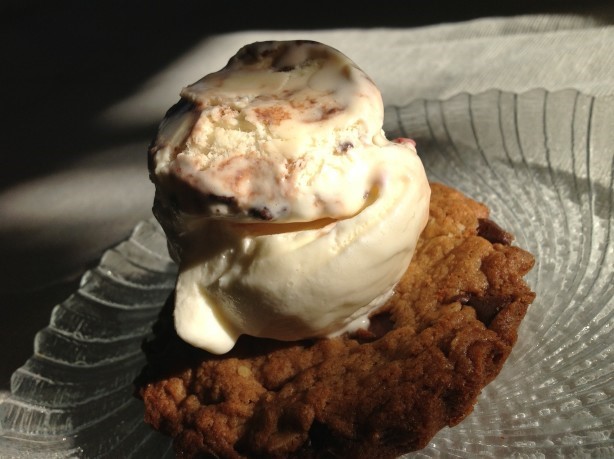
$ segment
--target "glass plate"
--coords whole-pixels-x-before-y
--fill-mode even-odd
[[[517,344],[497,379],[483,390],[473,413],[456,427],[443,429],[426,448],[407,457],[614,457],[614,359],[611,334],[614,305],[613,183],[614,155],[614,97],[592,98],[572,90],[551,93],[540,89],[520,94],[492,91],[476,95],[461,94],[445,101],[420,100],[403,107],[387,107],[385,129],[389,137],[414,137],[430,178],[453,186],[490,206],[493,219],[516,235],[516,243],[532,252],[538,262],[526,279],[538,294],[521,327]],[[65,457],[173,457],[169,439],[151,430],[142,420],[142,404],[132,396],[132,382],[145,362],[140,346],[173,286],[176,268],[167,255],[164,236],[154,219],[140,223],[129,238],[104,254],[98,266],[84,275],[79,290],[53,310],[49,326],[35,336],[35,353],[12,377],[12,391],[0,404],[0,450],[3,456],[36,458]]]

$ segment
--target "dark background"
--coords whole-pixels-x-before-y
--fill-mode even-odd
[[[544,12],[573,12],[592,15],[608,24],[613,20],[600,12],[606,1],[499,1],[483,2],[451,1],[359,2],[353,8],[330,1],[270,2],[265,1],[233,2],[182,1],[170,2],[104,1],[0,1],[0,84],[1,136],[0,193],[24,182],[61,169],[84,152],[152,137],[157,125],[102,127],[92,122],[99,113],[132,93],[145,81],[208,35],[241,30],[307,30],[333,28],[409,27],[455,22],[489,16],[505,16]],[[8,389],[10,374],[32,354],[32,344],[35,333],[48,324],[52,307],[66,298],[76,288],[82,271],[99,262],[97,258],[62,275],[60,281],[47,283],[41,280],[54,274],[37,272],[46,268],[36,264],[39,254],[60,259],[70,251],[70,246],[40,247],[34,242],[21,240],[18,234],[0,234],[0,305],[4,323],[0,338],[3,356],[0,362],[0,389]]]

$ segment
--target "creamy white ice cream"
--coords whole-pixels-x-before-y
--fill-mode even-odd
[[[181,101],[168,112],[150,149],[150,175],[156,187],[154,212],[168,236],[170,253],[180,266],[176,287],[174,318],[178,335],[190,344],[218,354],[229,351],[241,334],[285,340],[333,336],[368,324],[368,315],[388,298],[410,262],[418,238],[428,219],[430,189],[423,167],[412,142],[390,142],[382,131],[383,109],[381,95],[374,82],[345,55],[321,43],[305,41],[259,42],[243,47],[222,70],[206,76],[181,92]]]

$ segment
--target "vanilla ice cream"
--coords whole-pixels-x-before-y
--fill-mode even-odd
[[[241,49],[224,68],[183,89],[180,101],[169,110],[149,151],[150,176],[156,187],[154,213],[167,234],[170,254],[180,264],[175,293],[174,323],[180,337],[191,344],[217,354],[229,351],[241,334],[285,340],[333,336],[368,325],[368,314],[387,300],[410,263],[418,238],[428,219],[430,190],[423,166],[412,142],[390,142],[383,133],[383,98],[373,81],[344,54],[321,43],[309,41],[256,42]]]

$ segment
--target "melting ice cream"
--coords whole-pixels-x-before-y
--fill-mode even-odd
[[[215,353],[227,353],[241,334],[285,340],[332,336],[368,325],[368,314],[385,302],[409,264],[419,236],[428,218],[430,190],[424,169],[412,142],[389,142],[384,133],[382,96],[373,81],[350,59],[337,50],[320,43],[308,41],[255,42],[242,48],[222,69],[181,90],[181,100],[169,110],[150,149],[150,176],[156,187],[154,213],[168,236],[169,251],[180,267],[175,292],[174,321],[179,336],[189,343]]]

